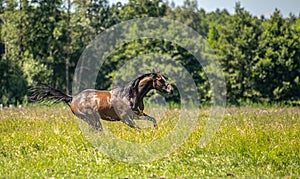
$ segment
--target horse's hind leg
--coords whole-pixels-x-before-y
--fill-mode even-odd
[[[83,120],[88,123],[91,127],[99,131],[100,131],[104,130],[102,129],[102,125],[100,119],[100,115],[95,111],[88,113],[79,113],[75,114],[77,117]]]
[[[90,125],[94,128],[99,131],[102,131],[103,130],[102,125],[100,119],[100,114],[99,116],[98,112],[94,112],[91,116]]]

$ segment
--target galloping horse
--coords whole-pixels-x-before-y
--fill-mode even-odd
[[[140,76],[130,82],[123,87],[118,87],[110,91],[103,90],[87,89],[73,96],[66,94],[59,90],[44,84],[41,84],[37,87],[31,89],[32,95],[29,99],[33,102],[39,102],[49,100],[63,101],[69,104],[70,108],[74,115],[82,119],[97,130],[102,130],[102,126],[100,119],[112,121],[121,121],[133,128],[137,127],[133,120],[148,120],[153,122],[154,126],[157,126],[156,120],[143,112],[144,108],[143,97],[152,89],[154,89],[164,93],[173,94],[173,88],[160,73],[149,73]]]

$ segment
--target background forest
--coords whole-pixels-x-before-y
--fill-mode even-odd
[[[240,3],[235,4],[235,14],[229,14],[227,10],[217,10],[213,12],[206,12],[197,5],[197,1],[188,0],[181,6],[159,0],[131,0],[126,4],[110,4],[108,0],[0,0],[0,105],[27,103],[28,88],[32,87],[37,82],[43,82],[71,94],[72,78],[78,61],[86,46],[102,31],[116,24],[130,19],[142,17],[162,17],[181,22],[192,28],[205,38],[215,53],[225,73],[227,89],[227,97],[229,104],[238,105],[256,103],[280,103],[297,104],[300,98],[300,16],[292,14],[288,17],[283,17],[276,8],[270,18],[252,16]],[[199,89],[202,103],[208,103],[211,98],[210,88],[203,71],[195,66],[196,60],[189,52],[177,45],[169,42],[152,39],[144,39],[130,42],[117,49],[99,73],[97,81],[97,89],[110,89],[117,68],[123,65],[125,60],[129,60],[140,54],[146,54],[153,53],[166,54],[177,60],[191,73]]]

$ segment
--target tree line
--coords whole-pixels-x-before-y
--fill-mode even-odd
[[[204,38],[215,53],[216,58],[222,66],[225,75],[227,91],[227,99],[230,104],[238,105],[246,103],[277,103],[295,101],[299,101],[300,95],[300,17],[292,14],[287,17],[283,17],[279,10],[275,9],[270,18],[254,16],[242,7],[241,3],[236,3],[234,14],[230,14],[226,9],[222,10],[217,9],[213,12],[207,12],[198,6],[197,1],[193,0],[187,0],[180,6],[160,0],[131,0],[125,4],[118,3],[112,4],[107,0],[4,0],[0,0],[0,103],[5,105],[23,103],[27,103],[28,88],[34,86],[36,82],[43,82],[67,92],[71,93],[72,80],[77,63],[82,53],[87,46],[95,37],[106,29],[121,22],[135,18],[144,17],[162,17],[180,22],[194,29]],[[175,59],[186,68],[193,77],[198,88],[198,92],[202,103],[209,103],[212,96],[210,87],[203,69],[196,67],[197,60],[188,51],[176,44],[162,40],[152,39],[141,39],[124,44],[113,52],[99,73],[96,88],[101,89],[111,89],[113,79],[117,74],[117,69],[124,64],[124,61],[129,60],[140,54],[156,53],[165,54]],[[178,100],[173,95],[174,101]]]

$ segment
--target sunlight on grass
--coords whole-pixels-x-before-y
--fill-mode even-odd
[[[115,160],[94,147],[84,136],[78,125],[78,121],[67,108],[29,108],[0,110],[0,176],[6,178],[58,177],[113,178],[126,178],[147,177],[158,178],[162,177],[175,178],[224,177],[228,176],[245,177],[259,177],[263,176],[274,177],[300,177],[300,108],[269,108],[231,108],[227,109],[224,119],[214,139],[204,148],[199,147],[199,141],[204,130],[206,122],[209,116],[209,110],[202,110],[193,132],[189,138],[176,150],[170,154],[154,161],[141,163],[128,163]],[[178,122],[178,110],[166,110],[166,114],[159,121],[157,129],[151,126],[138,130],[130,128],[121,122],[103,122],[117,138],[140,144],[158,141],[166,137]]]

